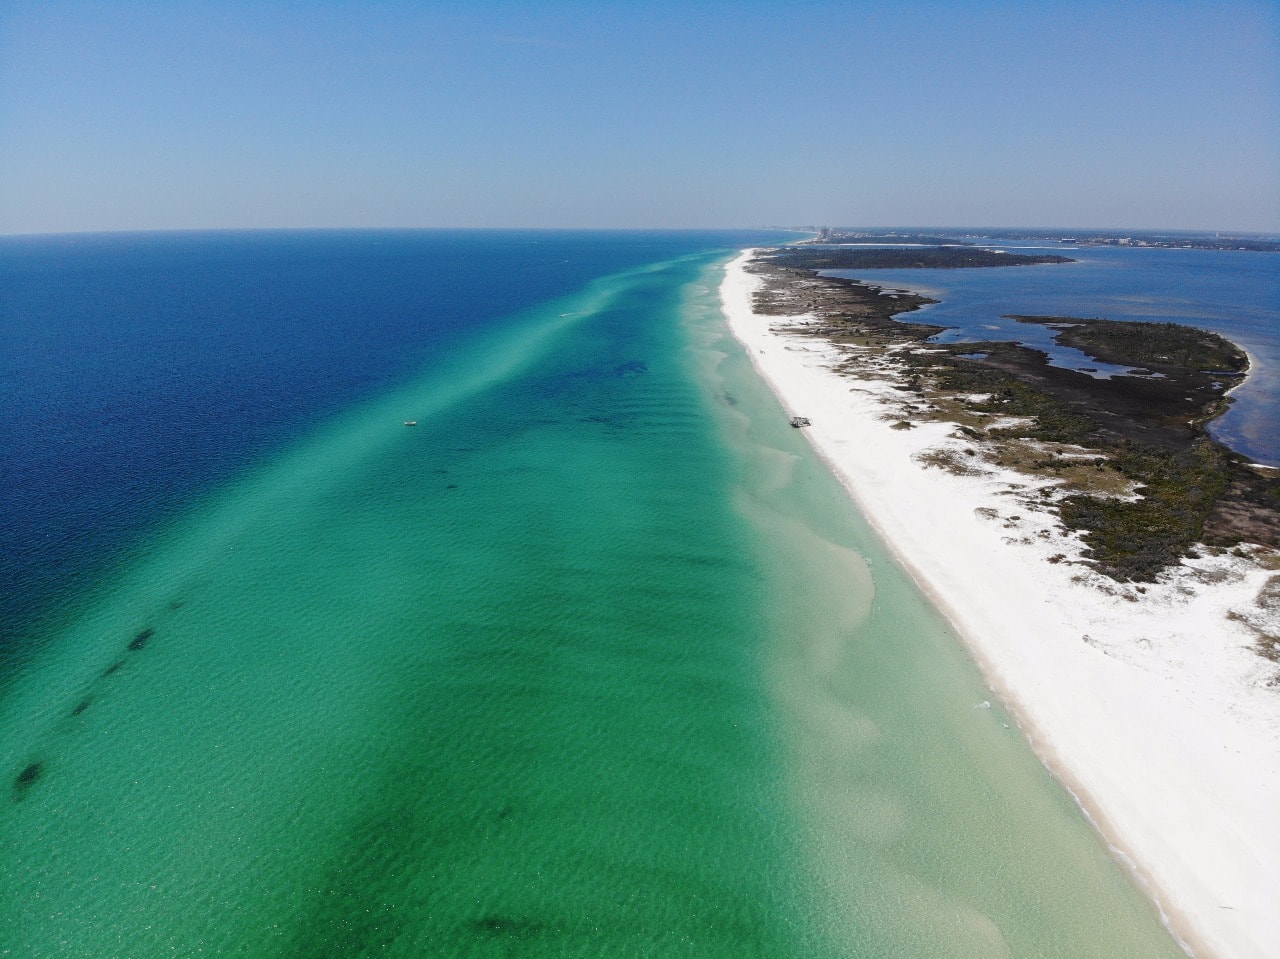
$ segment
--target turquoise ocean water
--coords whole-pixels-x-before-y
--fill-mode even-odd
[[[727,335],[716,294],[722,264],[754,235],[373,235],[103,240],[90,251],[21,247],[5,334],[21,347],[12,408],[32,410],[5,459],[10,475],[45,476],[58,494],[5,505],[6,556],[22,558],[22,602],[10,600],[0,707],[0,955],[31,957],[274,956],[997,957],[1174,956],[1180,952],[1146,901],[996,705],[953,636],[889,558]],[[102,369],[36,373],[61,346],[56,317],[130,369],[123,381]],[[41,435],[42,395],[64,388],[103,415]],[[326,283],[359,297],[307,299]],[[123,286],[98,289],[107,271]]]

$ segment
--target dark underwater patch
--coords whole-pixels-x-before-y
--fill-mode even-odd
[[[144,649],[156,631],[152,628],[148,627],[139,632],[129,644],[127,648],[130,651],[139,651]]]
[[[79,716],[85,712],[91,704],[93,700],[93,696],[85,696],[73,709],[70,714],[70,716],[75,717]]]
[[[43,772],[43,764],[39,762],[33,762],[24,768],[17,776],[14,783],[14,800],[21,800],[34,784],[40,779]]]

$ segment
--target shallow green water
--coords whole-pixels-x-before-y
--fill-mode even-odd
[[[1178,953],[1154,914],[997,708],[974,709],[988,695],[953,638],[891,563],[726,335],[718,310],[715,262],[693,258],[616,276],[519,319],[449,368],[338,421],[178,522],[116,577],[3,693],[0,753],[13,793],[0,807],[0,956],[1166,956]]]

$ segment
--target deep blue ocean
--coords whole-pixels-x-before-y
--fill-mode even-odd
[[[0,513],[0,658],[12,653],[28,623],[86,585],[148,531],[206,493],[354,404],[432,367],[461,346],[529,306],[573,292],[595,277],[678,256],[790,239],[782,232],[517,232],[472,231],[338,231],[97,234],[0,238]]]

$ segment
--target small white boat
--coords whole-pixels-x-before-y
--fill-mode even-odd
[[[407,420],[403,422],[405,426],[416,426],[418,421],[414,420]]]

